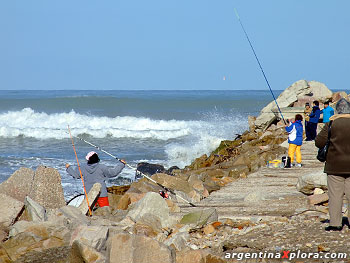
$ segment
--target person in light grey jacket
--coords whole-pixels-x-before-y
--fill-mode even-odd
[[[107,188],[105,182],[106,179],[114,177],[118,175],[122,171],[125,166],[125,161],[123,160],[119,163],[114,168],[110,168],[103,164],[99,164],[100,160],[96,152],[89,152],[86,156],[87,163],[80,166],[84,181],[85,186],[88,193],[92,187],[96,183],[100,183],[102,187],[101,188],[101,192],[97,202],[100,207],[109,206],[108,196],[107,192]],[[80,173],[78,167],[73,168],[70,164],[66,164],[66,170],[68,174],[77,179],[81,178]]]

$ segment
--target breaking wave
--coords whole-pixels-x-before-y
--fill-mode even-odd
[[[209,153],[215,149],[223,139],[232,139],[235,135],[247,128],[247,121],[245,116],[232,114],[229,116],[223,116],[215,112],[204,114],[200,120],[156,120],[145,117],[119,116],[115,117],[93,116],[86,114],[80,114],[73,111],[62,113],[54,113],[50,114],[43,112],[37,112],[30,108],[25,108],[19,111],[11,111],[0,114],[0,138],[14,138],[18,137],[39,139],[44,141],[50,139],[64,139],[69,137],[67,130],[67,125],[70,126],[72,134],[76,136],[81,135],[87,135],[97,138],[102,138],[133,139],[147,141],[153,141],[158,147],[162,148],[167,157],[164,161],[169,165],[185,166],[195,158],[205,153]]]
[[[101,117],[79,114],[73,111],[66,113],[62,113],[48,114],[44,112],[36,112],[28,107],[20,111],[11,111],[0,114],[0,137],[16,137],[20,136],[41,139],[62,139],[68,137],[67,130],[67,125],[69,125],[73,135],[87,134],[97,138],[102,138],[110,136],[116,138],[138,138],[145,139],[150,138],[160,140],[166,140],[189,135],[194,130],[198,129],[205,124],[201,121],[156,120],[147,118],[129,117]]]

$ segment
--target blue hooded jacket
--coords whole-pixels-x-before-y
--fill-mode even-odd
[[[326,123],[330,121],[329,118],[334,115],[334,109],[332,107],[328,106],[328,107],[323,109],[322,111],[321,109],[321,113],[323,113],[323,123]]]
[[[309,116],[310,118],[309,122],[314,123],[318,123],[318,120],[319,122],[321,112],[319,107],[317,106],[313,106],[313,109]]]
[[[298,120],[288,125],[290,126],[285,127],[286,130],[289,134],[288,139],[288,143],[298,145],[302,145],[303,137],[303,126],[301,121],[299,120]]]

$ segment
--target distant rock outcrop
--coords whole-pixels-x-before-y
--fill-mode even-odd
[[[284,90],[276,100],[280,108],[284,108],[294,106],[304,106],[306,102],[311,102],[315,100],[322,102],[326,101],[331,99],[333,93],[322,83],[314,81],[299,80]],[[278,111],[275,101],[271,101],[267,106],[262,109],[260,114],[255,121],[256,129],[265,129],[279,117],[281,117]]]

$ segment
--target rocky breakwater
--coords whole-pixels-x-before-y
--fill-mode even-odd
[[[165,262],[197,262],[193,259],[207,260],[204,262],[220,262],[218,258],[206,250],[197,251],[195,246],[189,249],[188,241],[193,234],[204,229],[207,234],[219,228],[218,217],[215,208],[195,208],[189,213],[181,213],[181,207],[189,205],[171,195],[169,199],[164,199],[159,194],[161,187],[144,178],[127,186],[109,188],[109,195],[111,203],[111,212],[102,208],[93,209],[92,217],[87,216],[87,208],[84,201],[79,208],[65,205],[60,176],[56,169],[41,166],[35,171],[25,168],[18,170],[6,181],[0,184],[0,193],[7,206],[1,216],[1,233],[0,262],[159,262],[160,257]],[[159,173],[152,175],[152,179],[173,190],[176,194],[193,203],[198,204],[212,192],[239,178],[244,178],[250,173],[265,165],[267,160],[273,159],[286,150],[278,145],[287,138],[282,128],[272,127],[264,132],[246,132],[234,141],[223,141],[219,147],[208,156],[202,156],[183,170],[173,169],[171,174]],[[94,186],[88,195],[91,205],[98,196],[98,186]]]

